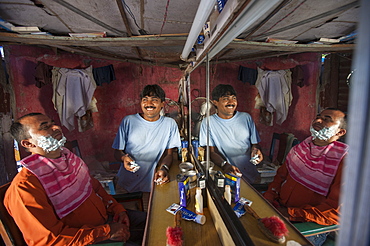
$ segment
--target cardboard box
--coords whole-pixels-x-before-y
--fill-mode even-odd
[[[111,175],[107,176],[103,176],[100,174],[96,175],[95,176],[95,177],[101,184],[104,188],[108,194],[113,195],[115,195],[116,194],[114,178],[116,177]]]
[[[232,197],[232,200],[236,203],[239,201],[240,197],[240,177],[238,177],[229,173],[230,174],[225,174],[225,185],[230,185]]]
[[[190,194],[189,183],[190,183],[189,178],[188,176],[182,174],[178,174],[180,175],[177,175],[178,188],[179,190],[180,206],[185,207],[186,207],[189,202],[190,198]]]
[[[107,193],[111,195],[115,195],[116,193],[113,179],[108,179],[106,180],[99,180],[99,181],[107,192]]]

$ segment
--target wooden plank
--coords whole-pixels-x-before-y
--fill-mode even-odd
[[[16,43],[44,45],[56,45],[79,46],[95,46],[112,47],[129,46],[133,47],[138,46],[154,46],[152,47],[161,46],[183,46],[186,40],[186,36],[182,37],[177,36],[167,37],[160,36],[156,35],[152,35],[136,37],[105,37],[83,38],[60,36],[38,35],[22,35],[11,33],[0,33],[0,41],[14,42]]]
[[[4,225],[2,221],[0,219],[0,234],[4,243],[6,244],[4,245],[13,245],[13,244],[11,240],[8,235]]]
[[[222,243],[222,245],[232,246],[235,245],[230,234],[217,209],[208,191],[207,193],[208,199],[208,207],[213,221],[217,232]]]
[[[146,236],[144,240],[145,245],[151,245],[155,246],[160,245],[166,245],[166,230],[168,226],[173,227],[174,221],[174,216],[165,210],[174,203],[179,203],[179,196],[178,187],[176,179],[176,175],[180,172],[178,167],[179,161],[175,160],[170,170],[170,177],[171,181],[167,184],[155,186],[151,195],[151,200],[149,206],[147,227],[146,228]],[[204,213],[206,217],[206,222],[203,226],[192,221],[181,220],[181,225],[184,237],[184,245],[210,245],[215,246],[222,245],[219,238],[210,214],[209,208],[204,208]],[[186,208],[195,212],[194,201],[195,190],[194,187],[191,191],[190,205]]]
[[[310,245],[309,241],[288,221],[269,203],[262,197],[260,193],[256,191],[253,187],[243,180],[241,180],[240,193],[242,195],[240,196],[252,201],[252,207],[261,218],[275,216],[273,215],[280,217],[285,223],[289,232],[288,236],[286,237],[286,241],[293,240],[303,245]],[[240,219],[245,229],[255,245],[261,246],[268,245],[280,245],[269,240],[259,229],[257,225],[257,220],[249,214],[244,214]],[[231,205],[234,206],[234,204]]]
[[[149,207],[149,212],[147,226],[146,230],[145,245],[165,245],[166,241],[165,231],[168,226],[173,226],[174,216],[166,211],[166,210],[172,203],[179,203],[179,197],[176,176],[179,172],[178,167],[179,161],[175,162],[170,171],[171,182],[167,184],[154,187]],[[184,235],[184,241],[186,245],[235,245],[221,217],[208,194],[208,208],[203,209],[208,222],[203,225],[196,224],[195,222],[182,220],[182,224]],[[310,245],[307,240],[290,222],[285,220],[276,209],[271,206],[256,190],[243,180],[241,182],[241,196],[253,201],[252,206],[260,217],[269,217],[274,215],[278,216],[286,223],[289,233],[287,240],[293,240],[303,245]],[[258,228],[257,221],[252,216],[246,214],[239,219],[255,245],[264,246],[279,245],[269,240]],[[194,203],[194,198],[195,190],[191,189],[191,200],[188,209],[195,212]],[[232,208],[235,204],[231,204]]]
[[[147,46],[183,46],[186,41],[186,34],[180,34],[184,37],[178,36],[165,36],[151,35],[135,37],[115,37],[93,38],[83,38],[40,35],[22,35],[11,33],[0,33],[0,41],[28,44],[49,45],[55,46],[55,45],[78,46],[99,46],[112,47],[129,46],[133,47],[138,46],[138,47]],[[311,44],[284,44],[247,41],[236,39],[229,44],[226,48],[255,50],[268,51],[288,51],[297,53],[302,52],[325,52],[346,51],[350,51],[354,50],[355,44],[337,44],[333,45]]]
[[[244,41],[240,39],[236,39],[230,43],[226,48],[241,49],[259,50],[270,51],[295,51],[296,53],[303,52],[323,52],[346,51],[353,51],[355,47],[355,44],[336,44],[332,45],[318,44],[293,44],[271,43],[262,42],[248,41]]]

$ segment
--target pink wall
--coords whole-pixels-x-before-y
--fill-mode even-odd
[[[101,161],[114,161],[111,145],[120,122],[124,116],[140,112],[139,94],[145,85],[158,83],[165,90],[166,96],[176,101],[178,97],[178,82],[183,74],[179,69],[173,68],[151,66],[98,59],[70,54],[55,54],[50,50],[26,46],[6,46],[6,60],[16,99],[16,118],[30,112],[39,112],[47,114],[59,123],[59,118],[51,100],[52,96],[52,85],[47,85],[39,89],[35,85],[34,73],[37,62],[41,61],[49,65],[68,68],[84,68],[90,65],[94,67],[100,67],[113,64],[117,80],[97,87],[94,95],[98,101],[99,112],[93,114],[94,128],[82,133],[75,130],[71,132],[63,127],[64,133],[69,140],[78,139],[84,159],[88,162],[94,159]],[[293,132],[301,141],[307,136],[310,122],[316,113],[316,91],[320,62],[318,54],[304,54],[290,57],[286,59],[267,59],[251,62],[232,63],[212,65],[211,88],[220,83],[232,84],[238,93],[239,105],[237,110],[249,112],[255,121],[262,140],[261,144],[265,153],[267,154],[273,132]],[[254,109],[254,99],[258,92],[255,86],[243,83],[237,79],[239,65],[256,69],[256,64],[265,69],[286,69],[291,68],[299,64],[303,66],[305,74],[305,87],[292,86],[293,100],[287,120],[281,125],[266,126],[258,122],[260,110]],[[191,74],[191,88],[200,90],[200,96],[205,96],[205,67],[201,67]]]
[[[279,133],[288,132],[292,133],[301,141],[309,135],[309,127],[312,120],[316,114],[316,89],[318,84],[318,80],[320,72],[321,60],[321,54],[311,53],[292,55],[287,58],[271,58],[247,62],[239,62],[211,65],[210,86],[211,91],[217,84],[231,84],[235,89],[237,93],[238,103],[238,110],[250,113],[255,122],[261,138],[261,145],[265,154],[268,154],[271,142],[272,134],[275,132]],[[258,93],[257,88],[253,85],[238,80],[238,75],[239,65],[251,68],[257,68],[257,63],[260,68],[267,70],[289,69],[301,64],[304,74],[304,86],[301,88],[296,85],[292,85],[292,90],[293,98],[287,119],[282,125],[278,125],[274,122],[273,126],[267,126],[259,122],[259,109],[255,109],[255,98]],[[201,81],[197,75],[205,76],[204,68],[202,72],[191,76],[192,82],[192,88],[199,88],[201,92],[201,96],[205,96],[206,92],[205,85]]]

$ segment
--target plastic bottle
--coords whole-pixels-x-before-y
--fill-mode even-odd
[[[225,200],[231,205],[231,194],[230,185],[225,185],[225,189],[224,196]]]
[[[195,203],[195,209],[196,214],[204,215],[203,214],[203,202],[202,189],[199,187],[196,188]]]

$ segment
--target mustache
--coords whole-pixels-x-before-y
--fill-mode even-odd
[[[312,127],[316,127],[316,126],[321,129],[324,127],[320,126],[322,125],[318,123],[314,123],[313,125],[312,123]]]
[[[50,135],[54,138],[59,135],[62,135],[63,137],[63,135],[62,131],[59,130],[55,131],[56,132],[52,135]]]
[[[231,107],[229,106],[234,107],[236,106],[233,104],[227,104],[226,107]]]

